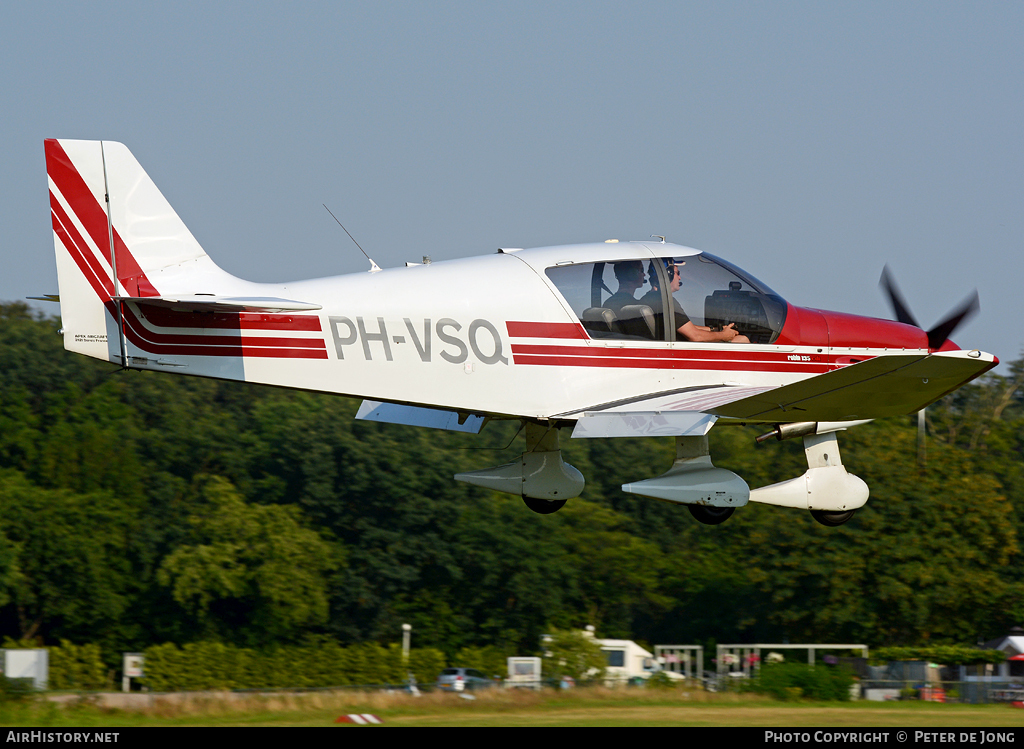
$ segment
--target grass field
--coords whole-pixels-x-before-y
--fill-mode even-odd
[[[0,705],[0,725],[6,726],[159,727],[186,726],[333,726],[338,715],[369,712],[380,717],[386,726],[637,726],[852,727],[1024,727],[1024,711],[1005,705],[949,705],[923,702],[867,703],[774,702],[755,695],[598,689],[594,688],[566,692],[492,691],[468,700],[454,694],[426,694],[418,698],[406,694],[334,692],[265,695],[222,693],[146,696],[131,708],[103,706],[103,698],[95,696],[59,703],[44,699]]]

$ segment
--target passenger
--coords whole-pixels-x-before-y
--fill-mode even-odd
[[[604,306],[617,314],[624,306],[638,304],[634,293],[644,285],[644,274],[642,262],[637,260],[634,261],[623,261],[614,264],[613,268],[615,276],[618,282],[618,291],[605,301]]]
[[[670,293],[672,301],[674,317],[674,326],[682,340],[697,342],[715,342],[750,343],[749,338],[736,330],[733,323],[729,323],[720,331],[713,331],[708,327],[695,325],[687,316],[675,295],[681,284],[681,276],[676,264],[667,259],[663,261],[670,279]],[[664,338],[664,319],[661,293],[658,287],[658,277],[653,261],[648,272],[653,289],[641,298],[640,303],[649,306],[654,312],[660,338]]]

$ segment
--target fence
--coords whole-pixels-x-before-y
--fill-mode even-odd
[[[936,681],[924,682],[916,680],[869,679],[855,682],[851,695],[852,699],[875,701],[893,701],[912,700],[956,704],[975,704],[1006,703],[1024,707],[1024,683],[1017,681],[976,680],[964,681]],[[722,675],[715,677],[709,676],[704,681],[704,688],[708,691],[742,691],[750,689],[753,680],[735,671],[734,676]]]
[[[882,701],[913,699],[934,702],[972,704],[1001,703],[1017,703],[1024,707],[1024,684],[1014,682],[992,681],[952,681],[926,682],[882,680],[873,680],[860,683],[861,698]]]

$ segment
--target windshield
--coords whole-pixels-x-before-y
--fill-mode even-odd
[[[764,294],[780,298],[782,297],[764,283],[753,276],[746,271],[723,259],[709,253],[702,252],[699,256],[720,266],[728,270],[735,276],[742,279],[753,288]]]
[[[707,253],[681,258],[664,259],[667,267],[673,264],[679,277],[678,287],[673,283],[673,297],[693,324],[719,331],[730,323],[753,343],[771,343],[777,338],[785,321],[787,304],[778,294],[749,274],[728,262]]]
[[[546,273],[580,321],[590,338],[660,341],[699,340],[686,334],[693,328],[683,328],[688,321],[717,333],[729,325],[743,337],[736,336],[736,342],[771,343],[776,339],[785,321],[787,305],[785,301],[767,286],[740,269],[716,257],[704,253],[684,257],[571,264],[546,268]],[[670,302],[671,314],[664,314],[665,302]]]

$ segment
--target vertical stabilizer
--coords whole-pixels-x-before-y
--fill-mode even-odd
[[[132,154],[123,144],[107,141],[45,140],[45,149],[65,349],[110,361],[122,362],[123,320],[117,297],[153,297],[170,288],[177,290],[187,286],[186,278],[205,273],[220,273]]]

